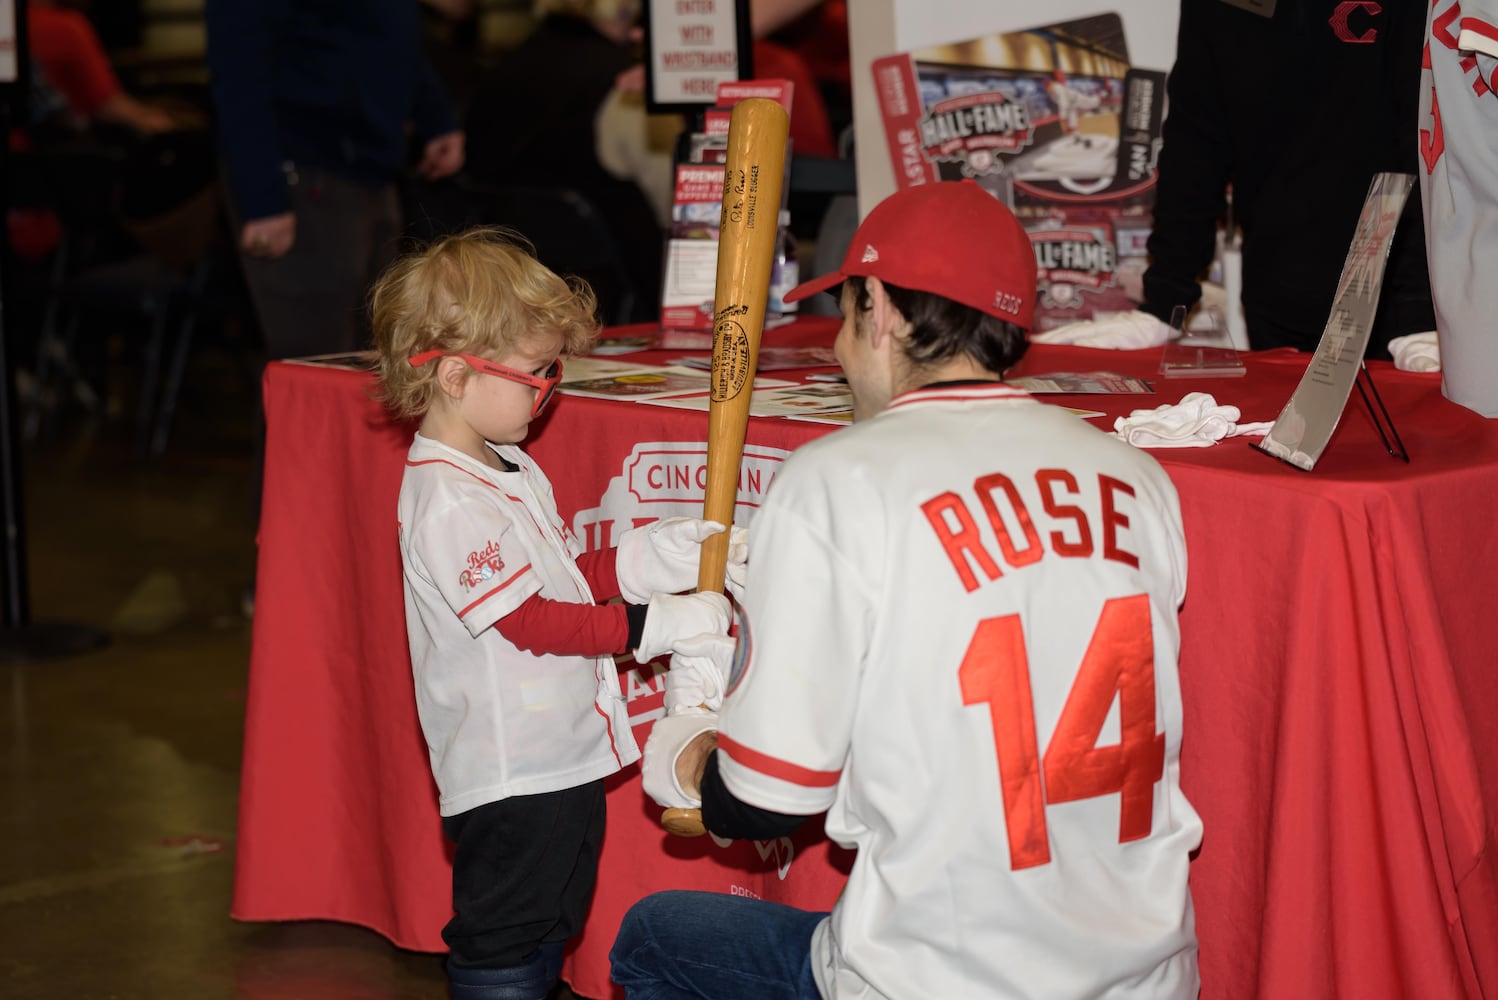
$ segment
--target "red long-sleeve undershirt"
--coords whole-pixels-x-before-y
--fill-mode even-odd
[[[587,604],[552,600],[533,595],[512,612],[494,624],[494,628],[517,648],[539,654],[598,656],[625,652],[638,642],[639,631],[643,624],[644,607],[621,604]],[[620,594],[616,570],[616,549],[610,548],[583,553],[576,561],[596,600],[605,601]]]

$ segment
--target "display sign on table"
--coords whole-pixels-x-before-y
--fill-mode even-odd
[[[940,45],[873,61],[876,93],[897,183],[901,189],[937,181],[971,178],[1009,205],[1031,236],[1037,259],[1039,287],[1034,329],[1042,331],[1104,314],[1135,309],[1140,298],[1155,186],[1155,163],[1164,108],[1165,73],[1130,67],[1121,18],[1113,12],[1031,29]]]
[[[1267,435],[1257,447],[1305,471],[1313,469],[1333,435],[1360,372],[1366,377],[1364,356],[1372,330],[1388,254],[1402,210],[1415,180],[1411,174],[1379,173],[1372,180],[1340,279],[1328,322],[1304,376]],[[1409,461],[1401,443],[1395,451],[1365,390],[1364,399],[1390,453]]]

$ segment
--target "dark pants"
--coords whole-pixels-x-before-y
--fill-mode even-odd
[[[371,284],[396,255],[402,226],[399,201],[394,183],[381,186],[355,181],[316,167],[301,167],[289,175],[294,180],[289,189],[296,225],[295,244],[283,258],[268,260],[241,253],[241,261],[262,332],[265,356],[269,360],[317,354],[344,353],[368,347],[366,301]],[[236,235],[244,220],[235,213]]]
[[[453,917],[442,933],[451,952],[449,966],[456,986],[466,970],[496,970],[525,965],[559,966],[562,945],[583,926],[591,900],[604,830],[605,796],[602,780],[562,791],[508,798],[442,820],[444,832],[456,845],[453,866]]]

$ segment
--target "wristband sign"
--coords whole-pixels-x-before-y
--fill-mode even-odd
[[[716,104],[719,84],[752,77],[752,48],[748,0],[649,0],[645,8],[646,61],[646,99],[651,112],[694,112]]]

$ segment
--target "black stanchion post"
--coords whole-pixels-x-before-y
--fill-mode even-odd
[[[30,621],[29,586],[25,541],[24,494],[12,378],[9,361],[7,316],[11,260],[7,228],[0,220],[0,519],[0,586],[4,586],[0,596],[0,662],[14,663],[76,655],[102,646],[109,640],[105,633],[82,626],[61,623],[38,625]],[[0,0],[0,34],[10,25],[14,38],[0,38],[0,196],[0,205],[8,219],[11,184],[9,139],[15,110],[24,104],[28,71],[24,1]],[[7,47],[14,58],[5,59]]]

